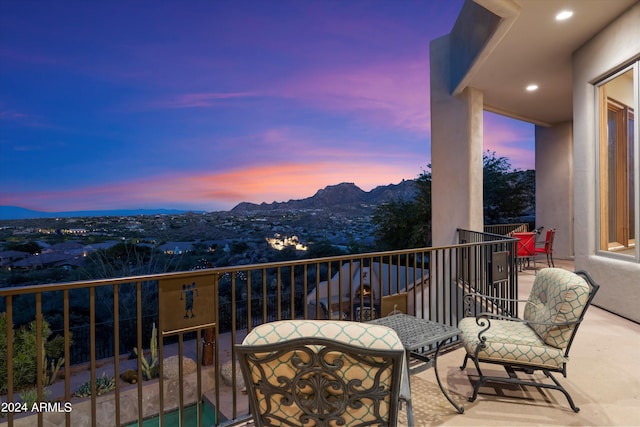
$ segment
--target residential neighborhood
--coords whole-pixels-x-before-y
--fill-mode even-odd
[[[229,254],[242,248],[243,258],[236,261],[243,263],[255,263],[268,261],[270,253],[274,254],[288,248],[301,254],[316,242],[329,242],[338,249],[346,250],[356,244],[364,248],[373,245],[371,215],[359,213],[355,215],[333,214],[321,209],[236,214],[221,212],[194,214],[120,217],[39,219],[0,221],[0,266],[4,272],[61,268],[68,270],[82,268],[86,256],[101,250],[106,250],[122,242],[127,242],[148,247],[162,254],[172,256],[185,256],[189,254]],[[37,253],[12,249],[33,241],[42,249]]]

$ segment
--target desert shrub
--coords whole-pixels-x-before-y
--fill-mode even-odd
[[[38,345],[36,337],[36,321],[15,329],[13,336],[13,354],[11,355],[13,364],[13,387],[17,390],[36,385],[37,377],[37,351]],[[43,319],[42,328],[42,370],[43,386],[48,386],[55,380],[57,373],[63,364],[64,338],[59,335],[50,340],[51,330],[47,321]],[[7,322],[6,313],[0,313],[0,393],[7,393]]]
[[[96,395],[100,395],[108,392],[115,389],[115,377],[108,377],[105,373],[100,377],[96,378]],[[91,382],[87,381],[79,386],[73,396],[80,397],[86,397],[91,396]]]
[[[42,399],[38,399],[37,388],[33,388],[27,389],[20,393],[20,400],[25,403],[28,408],[32,408],[34,404],[40,401],[47,401],[50,397],[51,392],[47,389],[43,389],[43,394]]]

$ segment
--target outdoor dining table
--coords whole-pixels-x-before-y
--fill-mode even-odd
[[[407,379],[410,383],[409,357],[413,356],[423,361],[427,361],[432,360],[436,378],[439,387],[441,391],[446,398],[455,408],[461,415],[465,410],[452,399],[444,388],[439,377],[437,366],[437,358],[442,345],[449,339],[461,334],[461,330],[456,327],[450,326],[440,322],[419,318],[415,316],[404,314],[395,314],[388,316],[375,319],[368,322],[386,326],[394,330],[397,334],[407,353],[407,358],[406,369]],[[436,345],[436,351],[431,359],[415,352],[417,350],[428,347]]]

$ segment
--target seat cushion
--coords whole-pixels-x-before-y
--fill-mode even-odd
[[[533,322],[557,323],[566,322],[573,322],[579,320],[583,312],[589,297],[590,287],[584,279],[575,273],[560,268],[545,268],[538,272],[534,281],[533,287],[525,307],[523,319]],[[560,349],[566,348],[576,325],[558,326],[539,325],[533,324],[531,326],[545,343]]]
[[[311,337],[320,337],[334,339],[343,343],[367,348],[390,349],[400,349],[405,350],[396,333],[390,328],[380,325],[346,321],[312,320],[286,320],[266,323],[258,326],[250,332],[244,340],[242,345],[262,345],[285,341],[296,338]]]
[[[555,369],[561,369],[566,360],[562,350],[546,344],[536,332],[525,323],[505,320],[491,319],[491,326],[483,335],[486,339],[486,347],[479,351],[478,358],[483,361],[502,362]],[[457,326],[462,330],[461,340],[468,354],[474,355],[479,342],[478,333],[487,326],[478,326],[475,317],[468,317],[461,320]]]

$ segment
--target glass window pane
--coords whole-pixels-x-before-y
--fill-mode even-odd
[[[633,68],[600,86],[600,107],[602,114],[600,145],[600,249],[631,256],[635,255],[635,190],[634,169],[636,165],[634,157],[634,130],[635,122],[634,117]]]

